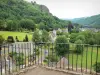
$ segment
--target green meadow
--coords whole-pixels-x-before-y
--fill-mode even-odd
[[[8,36],[13,36],[14,39],[16,39],[16,35],[18,37],[19,41],[23,41],[23,40],[27,34],[28,37],[30,42],[32,39],[32,33],[19,32],[6,31],[0,31],[0,35],[2,35],[5,39],[6,41]]]
[[[93,68],[93,65],[97,62],[95,61],[100,62],[100,48],[98,48],[98,56],[97,55],[97,47],[93,47],[92,49],[92,47],[88,47],[88,50],[87,47],[84,47],[84,51],[83,54],[77,54],[75,53],[71,54],[73,53],[69,54],[69,63],[71,67],[73,65],[75,68],[76,66],[77,65],[77,67],[81,67],[82,66],[84,68],[89,68],[87,69]],[[68,60],[68,55],[66,56],[67,58]],[[98,57],[98,59],[96,58]],[[83,65],[81,65],[81,64],[82,64]],[[76,64],[76,63],[77,63],[77,64]]]

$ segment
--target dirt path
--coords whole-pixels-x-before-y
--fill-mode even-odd
[[[60,72],[55,71],[44,69],[46,68],[38,68],[40,67],[37,68],[26,73],[23,75],[70,75],[62,72]]]

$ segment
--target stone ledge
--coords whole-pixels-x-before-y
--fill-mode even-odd
[[[36,68],[36,66],[30,66],[32,67],[28,67],[19,71],[20,72],[15,72],[9,75],[23,75],[23,74]]]
[[[42,68],[46,68],[46,69],[55,71],[67,73],[73,75],[97,75],[95,74],[90,74],[80,73],[72,71],[60,69],[51,67],[47,67],[45,66]],[[96,74],[99,75],[100,75],[100,74]]]

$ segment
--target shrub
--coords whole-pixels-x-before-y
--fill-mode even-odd
[[[4,39],[0,34],[0,51],[2,49],[1,45],[3,44],[4,40]]]
[[[63,35],[63,32],[57,31],[57,35],[60,36],[58,35]]]
[[[40,54],[39,49],[36,49],[36,55],[39,55]]]
[[[8,36],[7,41],[9,43],[14,43],[15,42],[13,36]]]
[[[17,36],[16,37],[16,42],[19,42],[19,40]]]
[[[25,61],[24,60],[24,54],[22,53],[11,52],[10,54],[9,52],[9,56],[14,58],[12,59],[16,61],[16,65],[19,66],[19,65],[23,65]]]
[[[67,38],[64,36],[58,36],[55,43],[55,49],[58,55],[61,56],[65,56],[65,55],[69,50],[69,44],[67,44],[68,42]]]
[[[57,56],[50,56],[49,58],[51,62],[58,62],[58,58],[55,57]]]
[[[70,37],[70,41],[71,43],[75,43],[76,39],[76,37],[79,35],[76,33],[71,33]]]
[[[23,55],[20,55],[15,57],[17,67],[19,65],[23,65],[24,63],[24,59]]]
[[[28,41],[28,36],[26,34],[25,39],[25,41],[28,42],[29,40]]]
[[[28,42],[29,40],[27,34],[23,40],[23,42]]]
[[[78,35],[76,38],[76,40],[79,40],[80,39],[84,44],[85,40],[85,36],[83,35]]]
[[[43,62],[47,62],[47,59],[44,59]]]
[[[47,55],[46,60],[48,60],[48,58],[50,62],[58,62],[58,56],[53,55],[49,55],[49,58]]]
[[[83,49],[82,40],[78,39],[80,40],[75,41],[76,47],[75,48],[75,52],[79,54],[83,53]]]
[[[8,54],[10,55],[8,56],[12,57],[17,55],[17,53],[16,52],[12,52]]]
[[[95,43],[95,39],[94,38],[90,38],[88,43],[91,45],[94,45]]]
[[[4,41],[4,38],[0,35],[0,43],[1,45]]]
[[[36,55],[39,55],[40,54],[39,49],[34,49]]]
[[[94,64],[93,67],[96,72],[100,73],[100,62],[98,62]]]

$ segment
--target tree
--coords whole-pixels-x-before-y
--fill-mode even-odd
[[[98,45],[100,45],[100,32],[99,32],[95,34],[95,38],[97,46]]]
[[[13,56],[13,59],[16,63],[15,63],[17,66],[22,65],[25,63],[24,60],[25,62],[24,55],[23,53],[12,52],[8,54],[10,55],[9,56],[12,58]],[[15,61],[15,60],[16,60],[17,61]]]
[[[81,25],[77,23],[73,23],[74,29],[73,28],[72,32],[77,33],[81,30],[79,29],[81,26]]]
[[[42,42],[48,42],[50,38],[49,35],[49,33],[45,30],[43,30],[42,33],[42,37],[41,38]]]
[[[38,25],[38,28],[42,30],[46,28],[46,25],[42,22],[41,21]]]
[[[64,33],[59,31],[57,31],[57,35],[59,36],[60,35],[64,35]]]
[[[13,36],[8,36],[7,41],[9,43],[14,43],[15,42]]]
[[[1,45],[3,44],[4,40],[5,39],[1,36],[3,35],[0,35],[0,51],[1,49]]]
[[[76,38],[76,40],[79,40],[80,39],[84,44],[85,40],[85,36],[83,35],[78,35]]]
[[[91,45],[94,45],[95,43],[95,39],[94,38],[90,38],[88,43]]]
[[[75,43],[76,39],[76,37],[79,35],[77,33],[73,33],[71,34],[70,35],[70,41],[71,43]]]
[[[25,39],[25,41],[28,42],[29,40],[28,41],[28,36],[26,34]]]
[[[0,21],[0,30],[5,30],[6,29],[6,25],[5,21],[1,20]]]
[[[70,34],[73,28],[73,26],[71,22],[69,20],[68,29],[68,31]]]
[[[95,35],[93,35],[95,34],[90,31],[83,31],[85,32],[80,32],[80,35],[84,35],[85,39],[85,43],[84,41],[85,44],[89,44],[89,38],[94,38]],[[81,38],[81,40],[82,40],[82,39]]]
[[[33,20],[27,19],[22,19],[20,22],[20,26],[23,28],[34,31],[35,29],[35,24]]]
[[[16,41],[19,42],[19,40],[17,36],[16,37]]]
[[[7,23],[7,27],[5,28],[9,31],[14,31],[18,30],[19,27],[17,22],[13,20],[8,20]]]
[[[69,21],[59,19],[58,17],[54,16],[51,14],[46,6],[37,4],[35,1],[30,3],[27,2],[23,0],[7,0],[3,1],[5,0],[0,0],[0,9],[1,7],[0,14],[0,19],[3,20],[8,23],[9,20],[14,21],[14,24],[13,22],[9,22],[11,23],[6,26],[8,26],[6,30],[10,30],[8,31],[12,30],[14,31],[19,29],[18,25],[19,26],[22,26],[20,27],[28,30],[32,30],[34,31],[36,27],[35,28],[36,24],[39,25],[39,29],[44,29],[48,31],[50,31],[54,29],[63,28],[67,27],[68,25],[68,23]],[[15,22],[17,23],[19,24],[15,24]],[[42,11],[44,12],[41,12]]]
[[[100,62],[96,62],[93,66],[94,70],[99,73],[100,73]]]
[[[41,42],[41,35],[39,31],[40,30],[35,30],[33,34],[32,41],[36,43]]]
[[[65,56],[65,55],[69,50],[69,46],[67,38],[64,36],[58,36],[55,42],[55,47],[56,53],[60,56]]]
[[[81,54],[83,51],[83,45],[81,44],[83,44],[82,40],[78,39],[79,40],[75,41],[76,47],[75,48],[75,52]]]
[[[14,24],[12,20],[8,20],[7,23],[7,29],[6,27],[7,30],[12,31],[14,27]]]
[[[0,43],[1,45],[4,41],[4,37],[3,39],[2,35],[0,35]]]

